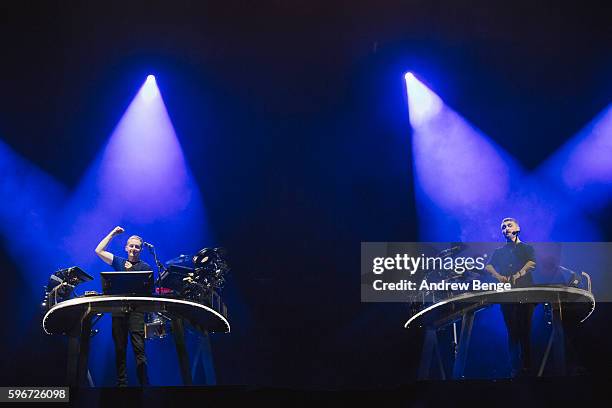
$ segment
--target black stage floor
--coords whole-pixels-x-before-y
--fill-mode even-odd
[[[104,388],[91,388],[71,389],[71,406],[104,407],[240,407],[308,407],[327,406],[373,407],[384,406],[407,407],[446,406],[466,405],[473,406],[502,406],[523,407],[536,406],[540,407],[553,406],[559,407],[571,405],[580,407],[599,405],[608,399],[612,384],[611,378],[579,377],[526,378],[509,380],[425,381],[408,384],[401,387],[389,389],[369,389],[315,390],[236,386],[194,387]]]

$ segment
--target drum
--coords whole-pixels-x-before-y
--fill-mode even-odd
[[[145,339],[151,340],[152,339],[162,339],[166,337],[171,331],[171,320],[160,313],[151,312],[145,315]]]

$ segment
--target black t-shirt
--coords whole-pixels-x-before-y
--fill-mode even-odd
[[[125,266],[127,259],[119,256],[113,255],[112,267],[116,271],[153,271],[150,265],[141,260],[135,263],[128,269]],[[144,330],[144,313],[140,312],[122,313],[115,313],[111,313],[113,317],[124,317],[129,318],[128,324],[129,330],[133,332],[139,332]]]
[[[125,262],[126,264],[127,259],[119,256],[114,255],[111,267],[112,266],[115,271],[153,271],[150,265],[140,259],[137,263],[132,263],[132,265],[129,269],[125,267]]]
[[[503,276],[510,277],[520,270],[529,260],[535,262],[535,253],[533,247],[520,241],[518,244],[508,243],[502,247],[496,249],[493,254],[488,263],[493,266],[498,273]],[[514,287],[524,287],[533,286],[533,278],[530,270],[523,276],[518,278]]]

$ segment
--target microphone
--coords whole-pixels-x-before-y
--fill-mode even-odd
[[[143,246],[146,247],[150,248],[154,248],[154,245],[150,244],[151,243],[145,242],[143,240]]]
[[[459,244],[443,250],[437,255],[440,257],[451,255],[453,255],[459,252],[465,248],[465,245],[461,244]]]
[[[577,272],[575,272],[575,271],[565,267],[561,265],[558,266],[558,267],[563,270],[567,272],[577,274]]]

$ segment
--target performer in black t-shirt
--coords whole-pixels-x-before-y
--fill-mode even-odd
[[[535,255],[533,247],[524,243],[519,239],[520,227],[517,221],[512,218],[503,218],[501,225],[501,231],[507,242],[504,246],[495,250],[486,267],[487,271],[500,282],[510,282],[513,288],[519,288],[533,286],[532,272],[535,267]],[[531,371],[531,350],[530,343],[531,321],[535,305],[530,303],[502,303],[501,308],[508,333],[508,343],[512,368],[512,376],[529,375]]]
[[[121,387],[128,384],[126,361],[127,337],[129,333],[132,346],[135,356],[139,383],[143,386],[149,385],[147,369],[147,361],[145,351],[144,324],[144,312],[130,312],[126,313],[112,313],[112,332],[116,355],[117,385]],[[112,266],[115,271],[152,271],[151,267],[145,262],[139,259],[143,241],[139,236],[133,235],[128,238],[125,249],[128,255],[127,259],[108,252],[106,248],[113,237],[124,232],[123,228],[117,226],[104,238],[100,242],[95,250],[96,254],[106,263]]]

